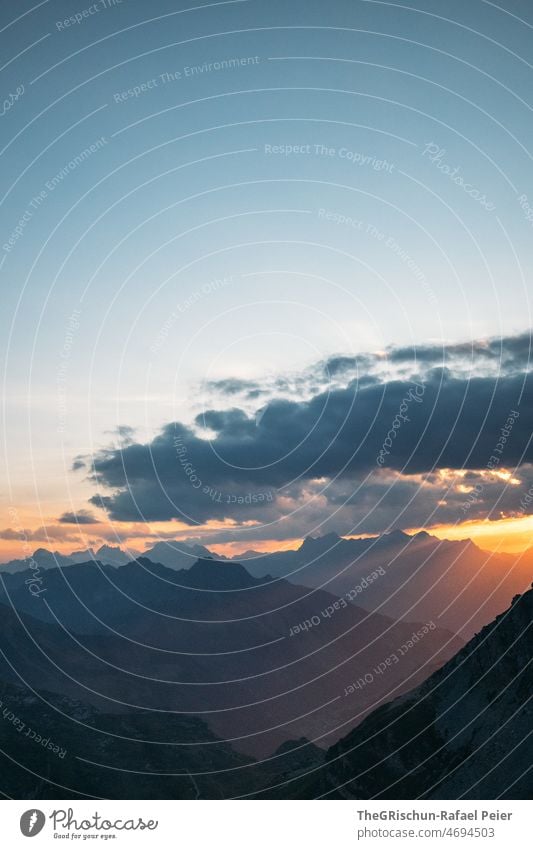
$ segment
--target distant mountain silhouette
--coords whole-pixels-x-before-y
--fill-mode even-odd
[[[272,574],[309,587],[321,587],[331,593],[342,595],[360,586],[355,602],[367,610],[379,611],[393,618],[424,622],[433,617],[441,627],[448,628],[467,640],[505,608],[513,596],[524,591],[529,585],[533,571],[533,549],[519,555],[497,554],[483,551],[469,540],[457,541],[440,540],[424,531],[411,536],[401,531],[394,531],[388,534],[362,539],[345,539],[332,534],[317,538],[308,537],[298,550],[273,553],[245,560],[246,567],[252,575]],[[379,566],[385,571],[378,579],[361,588],[361,582]]]
[[[265,554],[249,551],[241,558],[228,559],[214,555],[204,546],[171,541],[158,543],[136,559],[150,571],[157,563],[180,573],[189,569],[200,559],[228,563],[245,562],[248,573],[255,578],[282,578],[296,585],[322,589],[338,597],[345,596],[366,610],[382,613],[396,620],[419,622],[434,618],[440,627],[450,630],[468,640],[506,607],[510,598],[526,589],[533,571],[533,548],[516,555],[485,552],[469,540],[459,541],[441,540],[423,531],[413,535],[397,530],[380,536],[361,539],[345,539],[332,532],[321,537],[307,537],[298,549]],[[96,551],[76,552],[65,555],[39,548],[32,556],[40,571],[93,561],[116,568],[130,563],[133,558],[119,548],[105,545]],[[27,560],[14,560],[0,566],[0,574],[26,572],[31,562]],[[366,580],[376,569],[380,569],[379,580]],[[188,579],[181,573],[179,583],[188,587]],[[86,628],[86,615],[82,614],[82,631]]]
[[[0,572],[14,573],[27,570],[32,559],[42,569],[61,567],[88,562],[92,560],[116,567],[126,564],[136,558],[143,557],[149,558],[153,563],[161,563],[169,568],[176,569],[189,568],[198,558],[209,557],[219,559],[226,559],[215,555],[202,545],[196,544],[188,544],[177,541],[159,542],[142,554],[132,549],[123,550],[118,546],[103,545],[97,549],[76,550],[66,555],[43,548],[37,549],[29,558],[12,560],[5,563],[0,563]]]
[[[74,564],[87,562],[91,560],[103,562],[108,565],[115,566],[125,565],[139,554],[133,550],[124,551],[119,547],[102,545],[98,550],[88,549],[80,551],[74,551],[67,555],[41,548],[35,550],[30,558],[12,560],[0,565],[0,573],[14,573],[28,570],[32,561],[41,569],[46,569],[69,566]]]
[[[28,570],[32,561],[37,564],[40,569],[45,569],[61,567],[71,565],[75,562],[69,555],[63,555],[56,551],[53,552],[43,548],[37,548],[29,558],[12,560],[0,565],[0,574],[21,572]],[[83,559],[87,560],[87,556]]]
[[[158,543],[139,557],[178,571],[189,568],[200,558],[229,562],[243,561],[250,575],[260,578],[265,576],[282,577],[298,585],[323,589],[336,595],[350,594],[378,566],[385,570],[378,581],[357,591],[357,604],[370,611],[377,610],[396,619],[419,621],[438,615],[440,625],[468,639],[506,607],[509,598],[527,588],[533,568],[533,548],[518,555],[486,553],[469,540],[459,541],[440,540],[423,531],[413,535],[397,530],[380,536],[361,539],[345,539],[332,532],[321,537],[307,537],[298,549],[264,554],[251,550],[231,560],[215,555],[202,545],[172,541]],[[33,560],[41,570],[93,560],[116,567],[132,562],[131,553],[105,544],[96,551],[88,550],[64,555],[41,548],[34,551]],[[14,560],[0,566],[0,573],[14,573],[28,570],[29,560]]]
[[[141,558],[118,568],[92,562],[43,572],[36,590],[34,571],[3,576],[4,661],[0,656],[0,678],[15,681],[14,670],[36,689],[41,687],[90,703],[103,712],[137,709],[172,710],[203,716],[215,734],[231,741],[235,749],[253,755],[268,755],[286,740],[305,736],[326,747],[383,701],[412,687],[456,652],[462,643],[452,634],[433,625],[395,664],[386,677],[377,675],[372,686],[345,697],[345,687],[382,663],[408,642],[419,625],[397,622],[379,614],[370,614],[355,605],[319,590],[312,591],[279,579],[253,578],[240,563],[199,560],[190,569],[177,571]]]
[[[127,552],[116,546],[103,545],[95,551],[91,549],[84,551],[78,551],[72,552],[69,556],[74,563],[82,563],[91,560],[97,560],[112,566],[121,566],[131,561],[135,557],[140,554],[130,548]]]
[[[205,547],[199,544],[188,544],[175,540],[156,543],[153,547],[143,552],[142,556],[151,560],[156,563],[160,563],[171,569],[186,569],[193,565],[198,558],[202,558],[211,557],[217,559],[225,559],[213,554]]]

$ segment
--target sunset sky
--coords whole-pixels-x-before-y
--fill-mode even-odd
[[[501,9],[489,2],[425,4],[427,12],[376,0],[336,2],[325,23],[322,3],[250,0],[206,4],[157,3],[157,17],[147,4],[124,1],[67,26],[57,26],[75,12],[71,2],[21,4],[20,19],[0,22],[10,33],[11,53],[3,70],[5,92],[20,93],[3,113],[0,278],[2,282],[3,442],[0,560],[17,558],[40,546],[64,552],[110,542],[140,550],[159,539],[198,540],[224,553],[292,547],[309,534],[373,535],[395,528],[431,530],[442,538],[471,538],[486,550],[519,551],[532,545],[533,479],[530,285],[533,266],[533,172],[531,160],[531,95],[521,0]]]

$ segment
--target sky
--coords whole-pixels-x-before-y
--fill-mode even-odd
[[[1,4],[2,64],[0,246],[3,444],[0,558],[20,557],[33,544],[64,551],[108,541],[140,548],[159,539],[199,539],[222,551],[287,547],[311,533],[372,534],[395,528],[429,528],[448,538],[470,536],[484,547],[518,551],[529,545],[532,520],[530,352],[533,203],[532,130],[533,10],[526,0],[402,4],[370,0],[194,2],[23,2]]]

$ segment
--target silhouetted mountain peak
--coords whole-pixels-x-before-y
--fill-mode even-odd
[[[396,544],[407,543],[411,538],[410,536],[400,529],[395,529],[387,533],[380,535],[380,539],[388,543],[398,545]]]
[[[155,563],[160,563],[169,568],[177,570],[189,568],[194,563],[197,558],[212,557],[212,552],[201,544],[194,543],[190,545],[184,542],[173,540],[156,542],[153,547],[143,552],[142,556],[148,558]]]
[[[34,559],[43,559],[53,560],[57,559],[62,560],[63,556],[57,552],[53,552],[48,550],[44,548],[39,548],[34,551],[32,555]]]
[[[248,549],[240,554],[233,556],[235,557],[230,558],[235,561],[239,560],[254,559],[264,556],[264,552],[260,552],[253,549]]]
[[[205,557],[197,560],[184,574],[187,586],[209,590],[232,590],[251,587],[264,582],[252,577],[243,565],[230,561],[219,561]]]
[[[336,532],[330,532],[330,533],[317,537],[307,536],[300,547],[299,551],[309,555],[315,556],[332,548],[342,541],[342,539]]]

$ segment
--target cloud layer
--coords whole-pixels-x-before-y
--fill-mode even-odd
[[[86,462],[99,492],[90,500],[117,521],[160,521],[177,519],[190,525],[219,521],[277,526],[272,535],[298,535],[319,523],[345,532],[355,526],[370,533],[394,525],[411,526],[428,521],[455,521],[507,514],[520,509],[520,496],[529,484],[532,463],[533,379],[529,371],[529,335],[449,347],[443,360],[456,366],[434,365],[443,349],[427,347],[417,349],[414,362],[412,349],[391,349],[387,354],[387,364],[410,363],[410,375],[387,380],[377,375],[377,356],[367,355],[356,360],[359,370],[363,362],[367,370],[351,380],[352,359],[339,356],[317,366],[315,372],[348,376],[344,386],[330,383],[306,400],[271,397],[256,415],[237,406],[206,410],[189,426],[177,421],[166,424],[149,444],[132,442],[108,449]],[[233,398],[242,389],[251,392],[252,384],[229,380],[217,385]],[[474,373],[466,371],[472,360],[475,351]],[[519,476],[502,470],[519,468]],[[263,526],[261,536],[270,535]]]

